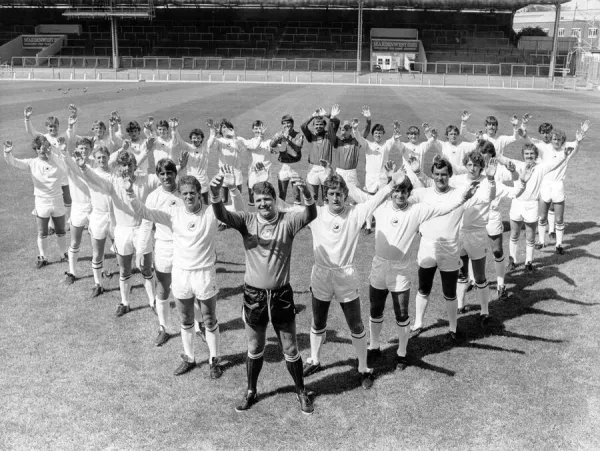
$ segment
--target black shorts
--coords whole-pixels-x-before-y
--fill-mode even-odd
[[[243,313],[245,323],[252,327],[257,326],[266,326],[270,320],[274,327],[280,326],[284,326],[294,321],[296,313],[295,305],[293,299],[293,292],[291,286],[288,284],[280,288],[269,290],[257,288],[245,284],[243,296]]]

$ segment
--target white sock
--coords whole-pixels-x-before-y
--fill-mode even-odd
[[[76,276],[76,264],[78,260],[78,254],[80,250],[79,247],[75,248],[69,245],[68,252],[69,268],[69,272],[74,276]]]
[[[154,278],[152,273],[152,275],[148,278],[144,276],[144,282],[143,280],[144,287],[148,297],[148,301],[150,306],[153,306],[154,304],[155,299],[156,295],[155,293],[156,291]]]
[[[423,327],[423,321],[426,310],[428,305],[429,299],[429,295],[425,296],[418,292],[417,291],[416,302],[416,308],[415,321],[413,325],[412,330],[414,330]]]
[[[526,262],[533,262],[534,244],[534,243],[527,242],[526,245]]]
[[[504,256],[503,256],[499,258],[501,259],[495,259],[495,267],[497,279],[497,283],[498,287],[503,286],[504,286],[505,282],[505,278],[506,266],[504,260]]]
[[[362,330],[364,331],[360,334],[356,335],[355,334],[351,334],[353,346],[354,346],[357,354],[358,360],[358,370],[361,374],[369,371],[367,364],[367,342],[366,331]]]
[[[92,261],[92,268],[94,280],[94,283],[98,285],[102,285],[102,276],[103,262],[96,262]]]
[[[121,296],[121,303],[126,306],[129,305],[130,295],[130,289],[132,284],[131,275],[126,278],[127,279],[120,278],[119,283],[120,290]]]
[[[449,330],[452,332],[456,332],[457,328],[457,309],[458,303],[456,297],[453,299],[446,299],[446,304],[449,323]]]
[[[489,315],[489,304],[491,296],[488,283],[486,280],[483,284],[477,284],[477,298],[481,306],[481,314]]]
[[[310,363],[314,364],[318,364],[320,361],[320,353],[321,347],[325,340],[326,333],[326,329],[316,330],[311,327],[310,335],[311,355],[311,361]]]
[[[510,238],[509,245],[509,256],[512,257],[515,263],[517,262],[517,254],[518,244],[518,240],[514,241],[511,239]]]
[[[464,301],[468,285],[468,281],[459,279],[457,283],[457,288],[456,292],[457,296],[457,308],[459,309],[464,307]]]
[[[188,362],[192,362],[195,358],[194,353],[194,329],[191,325],[187,328],[184,328],[184,326],[181,326],[181,335],[184,353],[188,360]]]
[[[166,332],[170,325],[170,307],[168,298],[164,300],[156,298],[156,310],[160,326],[164,327]]]
[[[555,232],[555,212],[551,210],[548,213],[548,229],[549,233]]]
[[[402,322],[396,322],[396,329],[398,334],[399,340],[399,347],[398,345],[397,355],[401,357],[405,357],[406,355],[407,344],[410,336],[410,320],[409,318]]]
[[[67,251],[67,242],[66,235],[60,235],[59,237],[58,233],[56,236],[60,254],[61,259]]]
[[[556,246],[562,246],[563,242],[564,234],[564,227],[565,229],[564,223],[557,223],[556,226]]]
[[[546,236],[547,223],[545,224],[538,223],[538,231],[539,237],[539,241],[543,246],[545,243],[545,234]]]
[[[206,340],[209,350],[210,357],[209,358],[209,363],[213,361],[211,360],[218,357],[220,352],[220,330],[218,322],[212,330],[206,329]]]
[[[47,258],[48,250],[48,238],[46,237],[39,237],[38,235],[37,241],[38,245],[39,255],[42,257]]]
[[[375,319],[370,317],[370,340],[369,349],[380,349],[380,335],[382,330],[383,324],[383,317]]]

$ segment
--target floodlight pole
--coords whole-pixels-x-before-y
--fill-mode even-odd
[[[358,0],[358,22],[357,57],[357,74],[360,75],[361,71],[362,52],[363,30],[363,0]]]
[[[550,62],[550,79],[554,81],[555,73],[555,68],[557,51],[558,43],[558,35],[560,16],[561,6],[558,2],[555,7],[556,10],[554,28],[553,41]]]
[[[115,16],[111,16],[110,20],[111,24],[111,29],[112,51],[113,67],[115,71],[119,69],[119,56],[118,45],[117,24],[118,26],[117,20],[118,20]]]

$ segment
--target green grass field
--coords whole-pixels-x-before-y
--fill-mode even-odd
[[[93,284],[89,235],[85,234],[79,263],[82,278],[69,287],[61,283],[67,263],[59,264],[55,239],[50,238],[51,265],[39,271],[33,268],[37,253],[32,184],[29,175],[0,162],[3,194],[0,204],[0,283],[2,295],[0,321],[0,390],[3,406],[0,418],[0,449],[269,449],[600,449],[600,381],[598,265],[600,250],[597,155],[600,138],[600,98],[597,93],[333,86],[146,84],[89,83],[47,82],[0,83],[0,137],[14,139],[16,157],[33,157],[21,118],[24,106],[34,105],[33,124],[41,131],[46,115],[58,115],[64,129],[69,102],[80,106],[80,131],[116,108],[125,120],[179,116],[183,135],[203,124],[206,116],[231,118],[239,135],[249,137],[251,120],[263,119],[274,134],[284,113],[292,113],[298,126],[315,108],[341,104],[341,118],[360,117],[360,104],[370,104],[374,121],[390,126],[394,119],[402,120],[403,128],[426,121],[442,131],[447,124],[459,124],[461,109],[472,110],[471,129],[478,129],[486,115],[498,116],[501,134],[509,132],[511,114],[532,113],[531,130],[546,120],[567,131],[570,140],[580,122],[589,117],[593,128],[568,170],[565,255],[555,256],[552,246],[536,253],[535,274],[527,277],[521,267],[506,276],[511,299],[489,305],[495,322],[486,335],[479,329],[477,311],[459,317],[459,327],[469,338],[459,347],[446,342],[445,306],[437,277],[426,319],[427,332],[409,342],[408,351],[416,363],[401,373],[392,371],[396,344],[392,308],[388,305],[383,333],[384,357],[376,368],[377,376],[373,390],[363,390],[357,377],[354,349],[340,307],[332,306],[323,356],[324,370],[306,379],[308,388],[316,392],[314,416],[305,417],[301,413],[273,331],[269,328],[266,361],[259,383],[260,402],[249,411],[239,415],[233,408],[244,393],[246,343],[240,314],[244,264],[240,234],[229,229],[218,235],[218,314],[221,326],[225,373],[218,382],[208,379],[207,348],[198,340],[195,347],[201,366],[184,376],[172,376],[182,350],[179,336],[160,349],[153,345],[158,323],[148,307],[140,276],[136,274],[131,313],[117,319],[113,314],[119,301],[118,275],[107,282],[108,292],[95,300],[88,299]],[[309,278],[313,260],[310,232],[304,229],[295,239],[291,280],[300,312],[297,319],[302,358],[309,356],[310,303]],[[368,278],[374,246],[373,235],[360,239],[356,262],[360,278],[363,320],[368,328]],[[417,267],[415,262],[410,312],[413,316]],[[109,253],[104,266],[117,271],[114,255]],[[506,153],[518,158],[519,146],[513,144]],[[493,262],[488,262],[488,279],[495,281]],[[474,292],[467,295],[467,303],[476,304]],[[210,174],[214,173],[216,155],[212,155]]]

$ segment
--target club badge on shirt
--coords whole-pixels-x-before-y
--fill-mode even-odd
[[[391,221],[390,221],[392,226],[394,227],[398,227],[399,223],[399,219],[396,217],[392,217]]]
[[[273,233],[274,231],[273,227],[268,226],[264,226],[260,232],[260,237],[265,240],[271,240],[273,237]]]
[[[170,202],[170,206],[172,207],[176,205],[176,201],[175,200],[171,200]]]
[[[332,231],[335,233],[339,233],[341,230],[341,225],[338,223],[334,223],[332,226]]]
[[[196,227],[196,223],[194,222],[189,222],[187,226],[189,230],[194,231]]]

